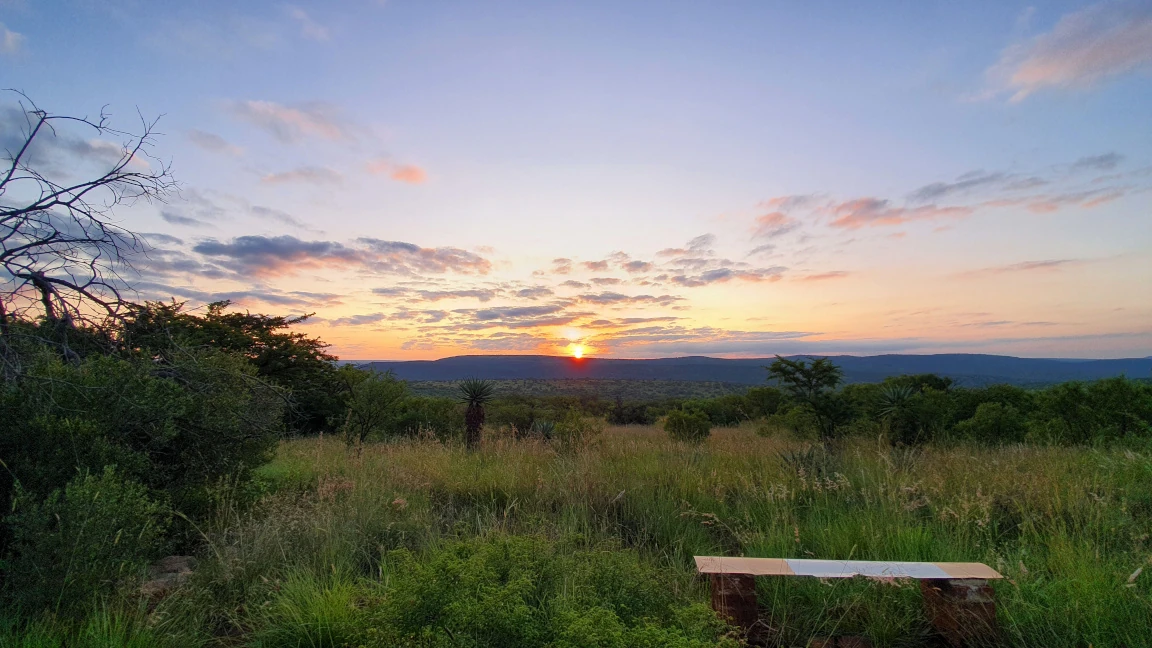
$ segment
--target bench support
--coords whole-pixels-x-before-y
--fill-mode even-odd
[[[755,624],[758,618],[757,601],[754,576],[749,574],[711,574],[711,606],[718,614],[746,632]]]
[[[926,615],[935,629],[952,646],[974,646],[994,644],[999,638],[999,627],[997,622],[994,590],[985,579],[934,579],[920,581]]]

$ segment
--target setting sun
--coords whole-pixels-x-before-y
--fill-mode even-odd
[[[582,358],[585,352],[585,346],[581,344],[576,345],[572,346],[571,351],[573,357],[577,359]]]

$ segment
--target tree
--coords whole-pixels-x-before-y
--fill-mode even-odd
[[[407,393],[407,383],[398,379],[390,371],[383,374],[372,373],[352,388],[348,406],[348,411],[343,431],[348,445],[360,444],[372,434],[387,431],[390,425],[398,416],[398,406]]]
[[[775,360],[767,369],[770,380],[774,379],[792,399],[811,411],[816,418],[822,440],[828,442],[836,438],[839,428],[851,418],[851,408],[844,398],[833,392],[842,380],[842,370],[826,358],[811,359],[810,363],[803,360],[790,360],[777,355]]]
[[[204,314],[188,313],[183,302],[162,303],[154,302],[130,306],[125,315],[119,343],[128,350],[160,358],[180,350],[195,348],[210,348],[240,354],[254,366],[259,376],[288,389],[290,393],[289,424],[296,430],[314,432],[323,428],[333,419],[332,426],[339,425],[352,384],[341,376],[336,364],[337,358],[326,351],[328,345],[321,340],[289,328],[307,320],[311,315],[289,317],[227,311],[230,301],[209,303]]]
[[[491,382],[479,379],[466,379],[459,384],[460,399],[467,407],[465,414],[465,438],[466,446],[470,449],[475,449],[480,442],[481,430],[485,420],[485,413],[484,406],[493,399],[494,387]]]
[[[59,346],[65,356],[75,360],[66,336],[79,322],[94,327],[121,316],[126,303],[124,275],[132,270],[132,258],[147,251],[139,236],[113,222],[113,209],[142,201],[162,200],[177,187],[168,165],[152,155],[156,123],[142,118],[139,132],[135,134],[110,128],[108,115],[102,111],[97,119],[56,115],[41,109],[24,94],[10,90],[18,96],[18,127],[0,131],[5,157],[0,159],[0,343],[4,346],[5,375],[19,374],[19,365],[9,351],[16,321],[41,321],[41,326],[31,330]],[[75,170],[54,157],[83,152],[99,169],[86,179],[75,180],[71,175]],[[57,128],[71,125],[88,129],[98,136],[124,138],[120,145],[97,139],[99,144],[59,134]]]

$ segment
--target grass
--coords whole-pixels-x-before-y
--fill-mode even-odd
[[[204,530],[207,549],[192,584],[150,611],[131,604],[123,620],[88,625],[119,638],[100,645],[342,646],[537,645],[720,645],[732,641],[707,610],[707,587],[693,575],[692,555],[710,554],[841,559],[986,562],[1008,578],[995,584],[1006,644],[1017,646],[1152,646],[1152,573],[1135,574],[1152,557],[1152,454],[1132,450],[1042,447],[929,447],[919,451],[894,450],[869,439],[854,439],[835,457],[806,451],[807,443],[784,437],[761,438],[748,429],[719,429],[699,447],[673,443],[656,427],[609,428],[596,444],[574,454],[559,454],[541,442],[489,439],[478,453],[425,440],[368,445],[359,454],[331,437],[287,441],[259,476],[265,494],[251,506],[222,490],[216,518]],[[916,584],[759,578],[762,613],[786,645],[803,646],[811,636],[865,633],[879,646],[930,645]],[[40,625],[21,644],[0,629],[0,645],[49,646],[60,633],[81,631]]]

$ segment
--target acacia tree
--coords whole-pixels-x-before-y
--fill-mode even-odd
[[[143,201],[162,200],[177,188],[169,165],[151,154],[157,122],[140,118],[141,128],[135,133],[113,129],[103,109],[98,118],[55,115],[40,108],[22,92],[8,90],[17,97],[18,109],[7,113],[13,123],[5,125],[0,172],[0,343],[4,350],[4,374],[19,373],[10,353],[14,322],[33,322],[42,336],[60,345],[65,356],[74,356],[67,344],[67,331],[81,324],[94,327],[121,316],[125,309],[126,276],[132,269],[132,258],[146,251],[141,237],[114,222],[114,209]],[[72,153],[99,165],[90,176],[74,178],[75,164],[61,164],[53,157]],[[58,131],[58,127],[80,128],[99,138],[120,138],[120,145],[104,139],[84,140]]]
[[[775,379],[783,390],[796,402],[807,408],[814,415],[820,429],[821,441],[829,443],[835,440],[842,426],[851,416],[850,409],[844,398],[834,391],[843,379],[843,371],[827,358],[812,359],[810,363],[803,360],[791,360],[777,355],[775,361],[767,367],[770,380]]]

